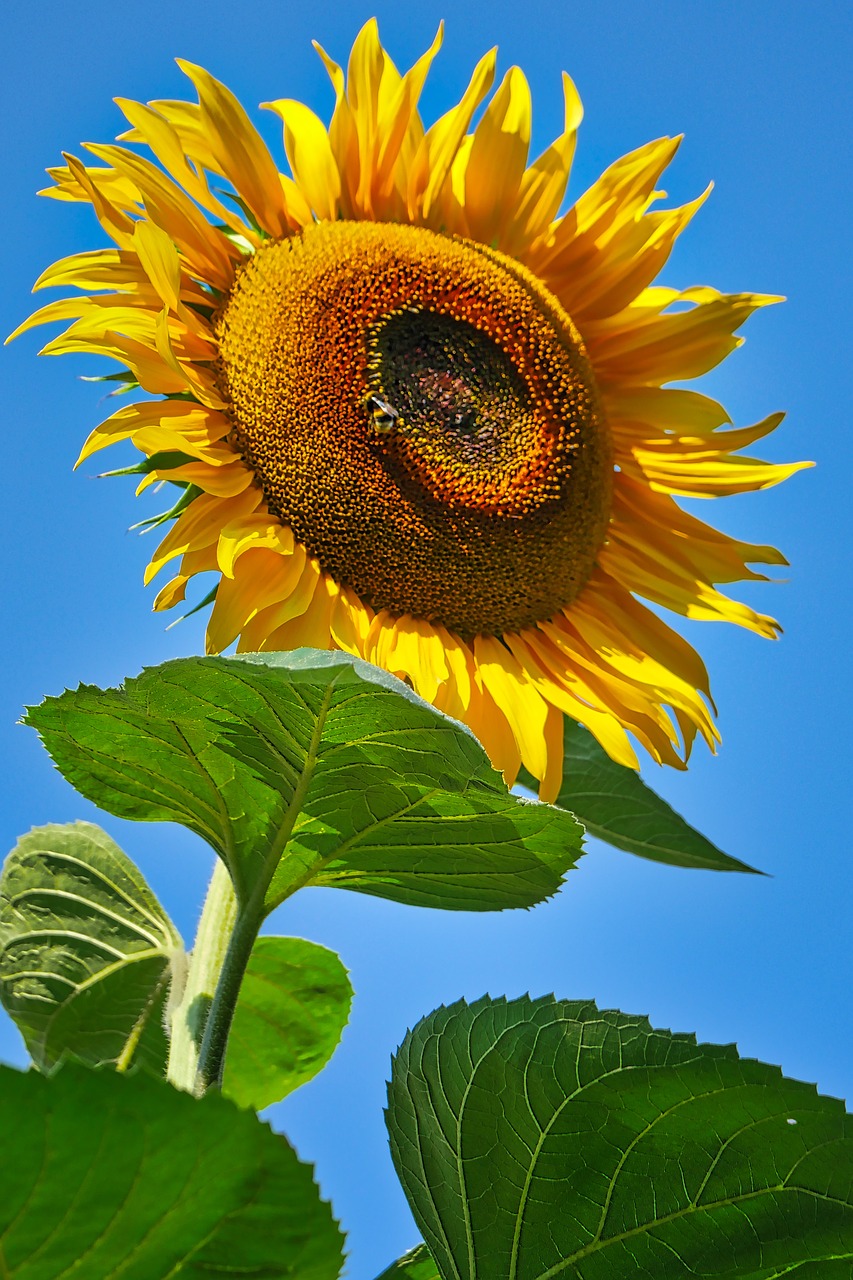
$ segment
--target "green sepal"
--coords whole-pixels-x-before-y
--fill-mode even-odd
[[[99,478],[109,478],[149,474],[154,471],[171,469],[197,462],[197,458],[179,451],[162,451],[149,456],[130,466],[99,473]]]
[[[128,527],[130,532],[141,530],[146,531],[158,527],[167,521],[176,519],[200,495],[201,490],[193,484],[179,481],[170,482],[182,489],[181,495],[171,508],[153,517],[147,518]]]

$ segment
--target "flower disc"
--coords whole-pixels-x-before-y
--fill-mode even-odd
[[[257,477],[268,506],[338,582],[351,586],[371,607],[428,619],[465,636],[512,632],[551,617],[575,598],[589,577],[610,517],[611,448],[586,354],[570,318],[550,292],[522,265],[480,244],[413,226],[341,221],[311,225],[289,239],[266,242],[242,268],[217,321],[219,385],[230,406],[236,446]]]

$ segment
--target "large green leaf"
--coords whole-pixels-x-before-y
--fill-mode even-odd
[[[441,1280],[438,1270],[432,1258],[424,1245],[419,1245],[404,1255],[384,1271],[376,1280]]]
[[[335,952],[300,938],[262,936],[256,941],[243,979],[228,1042],[222,1091],[240,1105],[259,1110],[278,1101],[319,1072],[333,1054],[348,1019],[353,991],[344,966]]]
[[[408,1034],[394,1062],[387,1115],[393,1159],[421,1232],[445,1280],[685,1280],[689,1277],[767,1280],[792,1272],[812,1280],[850,1276],[853,1263],[853,1119],[838,1101],[818,1096],[813,1086],[785,1079],[778,1068],[739,1058],[733,1046],[697,1045],[694,1037],[653,1030],[646,1019],[549,998],[461,1003],[434,1011]]]
[[[563,781],[556,803],[575,814],[590,834],[620,849],[659,862],[688,868],[724,871],[754,872],[754,868],[724,853],[696,830],[665,801],[644,783],[636,771],[613,761],[588,730],[565,717],[564,722],[564,762]],[[522,782],[534,788],[539,784],[522,769]]]
[[[35,1063],[42,1069],[52,1067],[65,1050],[92,1064],[142,1062],[155,1071],[164,1069],[168,1049],[162,1015],[174,971],[181,974],[182,945],[179,935],[133,863],[103,830],[87,822],[39,827],[22,837],[7,859],[0,877],[0,1000],[20,1028]]]
[[[0,1067],[0,1130],[3,1134],[3,1158],[0,1162],[0,1274],[7,1280],[56,1280],[61,1276],[99,1280],[151,1280],[168,1277],[201,1280],[224,1274],[268,1280],[335,1280],[342,1265],[342,1239],[328,1205],[321,1201],[309,1167],[300,1162],[284,1138],[216,1094],[198,1100],[142,1073],[129,1076],[69,1063],[50,1078]]]
[[[332,885],[417,904],[473,911],[529,906],[551,895],[580,854],[581,829],[568,812],[511,796],[472,734],[422,701],[393,676],[341,653],[299,651],[234,659],[192,658],[165,663],[112,690],[84,687],[47,700],[28,714],[63,775],[88,798],[113,813],[142,821],[175,820],[203,836],[227,863],[240,903],[263,894],[266,912],[303,884]]]

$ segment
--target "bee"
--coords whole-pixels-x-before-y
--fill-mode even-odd
[[[390,403],[373,394],[368,401],[371,412],[373,430],[380,434],[386,434],[392,431],[397,424],[399,418],[399,414]]]

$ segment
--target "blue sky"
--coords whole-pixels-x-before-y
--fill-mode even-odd
[[[724,742],[716,759],[699,748],[686,776],[648,767],[646,778],[722,848],[770,873],[765,879],[673,870],[595,846],[556,899],[531,912],[479,917],[420,912],[335,891],[307,891],[279,911],[268,927],[332,945],[350,968],[357,993],[352,1022],[329,1070],[270,1114],[316,1171],[350,1235],[352,1279],[367,1280],[417,1238],[388,1158],[381,1112],[390,1054],[411,1024],[439,1003],[467,996],[550,992],[649,1015],[655,1024],[729,1043],[839,1097],[850,1093],[849,659],[849,398],[844,377],[849,281],[849,185],[842,165],[849,119],[850,22],[846,5],[682,0],[431,5],[335,3],[288,7],[262,0],[239,12],[220,0],[117,6],[83,0],[75,6],[17,5],[4,22],[3,119],[6,123],[3,330],[9,332],[30,309],[30,285],[48,262],[103,242],[90,211],[34,198],[45,168],[83,140],[110,141],[121,126],[112,97],[158,98],[187,94],[175,55],[204,64],[237,92],[280,155],[277,121],[254,104],[277,97],[303,98],[327,119],[332,95],[310,38],[344,61],[359,25],[375,11],[384,41],[398,64],[410,65],[446,17],[447,37],[422,103],[430,119],[457,99],[478,56],[497,42],[502,70],[516,61],[532,81],[536,152],[561,129],[560,70],[573,75],[586,107],[572,187],[575,197],[618,155],[664,132],[687,135],[666,182],[674,203],[693,197],[713,178],[717,189],[680,242],[661,279],[667,283],[786,294],[789,302],[758,314],[746,327],[747,345],[703,382],[741,426],[781,407],[789,417],[764,450],[771,459],[812,458],[819,466],[764,494],[703,505],[699,513],[734,535],[780,546],[792,561],[786,584],[752,586],[743,595],[786,627],[777,645],[720,625],[684,626],[710,667]],[[3,352],[6,651],[0,674],[5,794],[2,812],[4,850],[30,825],[81,817],[100,821],[138,862],[187,937],[191,937],[212,858],[201,844],[175,827],[137,826],[98,814],[58,777],[31,731],[14,725],[23,705],[82,681],[108,685],[158,660],[202,651],[203,623],[196,617],[167,632],[140,580],[153,543],[124,530],[151,510],[133,500],[130,480],[95,481],[92,467],[70,472],[81,440],[106,413],[99,388],[79,380],[96,362],[37,360],[38,334]],[[18,1034],[5,1018],[0,1025],[0,1058],[24,1062]]]

